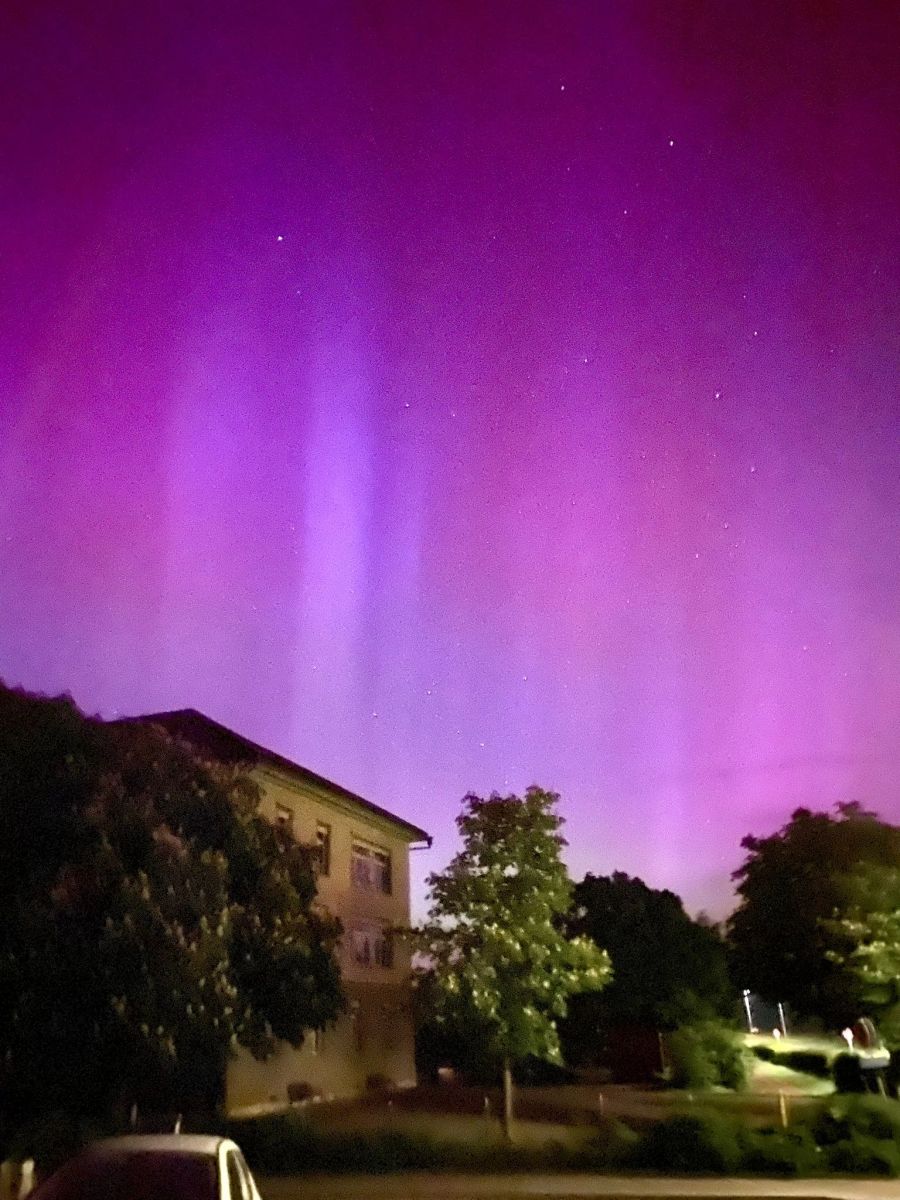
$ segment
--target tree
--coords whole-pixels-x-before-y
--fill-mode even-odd
[[[900,865],[900,830],[854,803],[836,805],[834,815],[797,809],[783,828],[767,838],[745,837],[741,845],[748,851],[744,864],[734,873],[740,902],[729,922],[728,935],[732,951],[735,982],[773,1001],[784,1000],[800,1015],[820,1018],[839,1028],[857,1015],[862,1000],[858,975],[847,966],[845,936],[830,922],[841,916],[848,901],[848,877],[862,864],[887,867]]]
[[[560,1050],[556,1022],[565,1015],[568,997],[584,989],[599,990],[610,976],[608,956],[585,938],[566,938],[561,921],[569,906],[572,887],[560,855],[564,841],[559,832],[563,820],[556,813],[557,795],[532,786],[523,797],[466,795],[457,824],[464,845],[444,872],[428,877],[431,901],[428,925],[420,931],[419,946],[432,973],[438,1016],[450,1020],[470,1019],[474,1035],[481,1038],[484,1053],[502,1063],[504,1096],[503,1123],[507,1137],[512,1133],[512,1063],[529,1055],[559,1062]]]
[[[567,1058],[571,1061],[592,1061],[608,1029],[619,1025],[645,1025],[658,1030],[669,1030],[731,1013],[734,992],[729,980],[725,945],[716,928],[690,919],[677,895],[670,891],[652,889],[640,880],[618,871],[609,877],[588,875],[574,889],[568,924],[571,934],[587,937],[609,953],[613,972],[612,983],[600,993],[585,992],[574,999],[562,1031]]]
[[[900,868],[864,862],[845,878],[841,914],[825,924],[826,932],[836,940],[830,954],[832,959],[851,973],[857,982],[860,1001],[865,1013],[875,1016],[880,1030],[887,1044],[893,1048],[900,1046]]]
[[[299,1045],[306,1029],[325,1026],[341,1006],[339,974],[334,955],[340,925],[314,908],[315,884],[309,854],[259,816],[256,784],[234,769],[198,761],[190,747],[159,728],[138,723],[109,724],[85,718],[69,699],[46,700],[0,686],[0,1101],[8,1122],[56,1108],[99,1116],[134,1102],[156,1107],[189,1107],[206,1102],[220,1085],[227,1055],[239,1043],[264,1058],[281,1039]]]

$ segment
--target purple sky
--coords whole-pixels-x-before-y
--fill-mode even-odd
[[[83,707],[107,716],[191,705],[434,831],[435,850],[417,858],[418,878],[449,860],[461,795],[542,784],[562,793],[572,875],[623,869],[722,914],[742,834],[776,829],[794,807],[856,798],[900,822],[900,405],[898,401],[898,5],[871,3],[431,3],[36,3],[5,8],[0,113],[0,677],[36,691],[70,691]]]

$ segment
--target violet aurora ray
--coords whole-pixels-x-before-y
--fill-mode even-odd
[[[775,830],[795,807],[856,799],[899,821],[900,673],[898,402],[898,6],[751,2],[666,4],[370,2],[153,5],[55,2],[7,6],[3,12],[0,372],[0,677],[34,691],[71,693],[84,709],[109,716],[192,706],[434,832],[434,850],[416,856],[415,909],[422,911],[424,873],[444,867],[456,845],[454,819],[464,792],[520,791],[533,782],[561,792],[572,876],[623,869],[721,916],[744,834]]]

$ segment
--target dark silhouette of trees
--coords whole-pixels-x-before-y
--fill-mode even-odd
[[[323,1026],[335,1017],[342,1002],[335,953],[339,924],[314,908],[315,884],[309,853],[259,816],[259,790],[241,771],[198,761],[191,747],[153,726],[135,722],[109,724],[83,716],[69,698],[47,700],[0,686],[0,1109],[8,1124],[53,1109],[100,1115],[132,1104],[183,1109],[209,1102],[219,1086],[228,1054],[236,1043],[265,1058],[280,1039],[299,1045],[306,1030]]]

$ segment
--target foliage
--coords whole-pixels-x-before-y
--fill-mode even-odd
[[[498,1081],[501,1061],[497,1053],[488,1051],[490,1032],[487,1022],[481,1019],[471,1003],[467,1003],[464,996],[456,996],[454,1004],[448,1004],[443,989],[439,986],[434,969],[423,965],[415,972],[413,994],[417,1075],[420,1080],[436,1080],[439,1067],[450,1066],[470,1083],[492,1086]]]
[[[842,913],[833,919],[824,922],[824,928],[835,939],[835,946],[830,952],[832,960],[851,974],[856,981],[859,994],[868,1012],[877,1013],[881,1033],[891,1046],[900,1044],[900,865],[885,865],[881,863],[861,863],[844,879]]]
[[[567,1060],[580,1063],[593,1061],[607,1029],[614,1026],[641,1024],[657,1029],[668,1029],[717,1016],[729,1015],[734,1001],[727,968],[726,947],[716,927],[690,919],[677,895],[667,890],[656,890],[622,872],[606,877],[587,876],[575,886],[569,921],[570,933],[589,938],[609,953],[613,971],[612,983],[601,993],[587,992],[575,998],[562,1031]]]
[[[69,699],[45,700],[0,686],[0,915],[0,1101],[10,1122],[53,1109],[98,1113],[132,1104],[191,1106],[209,1101],[219,1084],[226,1055],[237,1042],[265,1057],[280,1038],[298,1044],[305,1029],[324,1025],[340,1007],[339,975],[333,954],[340,927],[314,909],[315,880],[306,853],[258,815],[259,793],[251,780],[233,769],[198,762],[188,744],[171,739],[161,728],[133,722],[109,724],[85,718]]]
[[[772,1001],[785,1000],[799,1015],[818,1016],[837,1028],[856,1018],[865,1008],[865,990],[846,962],[855,944],[850,932],[832,920],[845,914],[850,901],[851,877],[862,863],[891,868],[900,862],[900,828],[885,823],[856,803],[837,805],[834,815],[797,809],[785,827],[769,837],[746,836],[742,843],[748,855],[735,875],[740,902],[728,925],[735,982]]]
[[[473,1017],[486,1040],[486,1050],[516,1060],[531,1055],[556,1061],[560,1059],[556,1020],[565,1015],[568,997],[578,991],[602,987],[610,974],[607,956],[584,938],[567,939],[557,923],[569,906],[571,886],[559,854],[563,841],[558,832],[562,822],[554,810],[558,796],[532,786],[523,798],[468,795],[457,823],[465,845],[443,873],[430,875],[431,906],[428,925],[420,932],[420,947],[434,973],[437,1009]]]
[[[766,1129],[745,1131],[743,1137],[744,1147],[740,1170],[769,1176],[801,1176],[821,1173],[823,1165],[821,1150],[816,1144],[809,1129],[803,1126],[790,1129]]]
[[[826,1078],[832,1073],[830,1063],[827,1055],[821,1052],[792,1050],[781,1054],[775,1053],[772,1060],[777,1064],[799,1072]]]
[[[486,799],[469,794],[457,822],[464,846],[443,873],[430,875],[431,906],[428,925],[419,933],[419,948],[434,976],[435,1020],[466,1021],[485,1055],[509,1062],[532,1056],[560,1061],[557,1021],[565,1015],[568,998],[579,991],[601,989],[611,973],[607,955],[586,938],[567,938],[559,925],[570,904],[571,884],[559,854],[564,843],[559,831],[563,820],[555,812],[558,796],[533,786],[523,798],[493,794]]]
[[[509,1172],[543,1170],[604,1170],[618,1165],[636,1142],[636,1136],[620,1122],[607,1122],[586,1144],[575,1147],[554,1143],[529,1147],[503,1145],[489,1129],[459,1141],[400,1129],[381,1129],[351,1134],[320,1129],[301,1113],[289,1112],[230,1122],[216,1130],[237,1140],[253,1170],[268,1175],[324,1173],[381,1173],[407,1170]]]
[[[836,1091],[840,1093],[861,1093],[867,1091],[859,1056],[849,1051],[836,1056],[832,1064],[832,1073]]]
[[[814,1136],[820,1145],[827,1145],[859,1136],[900,1142],[900,1106],[896,1101],[880,1096],[848,1096],[835,1097],[830,1104],[820,1112],[813,1127]]]
[[[101,1125],[84,1117],[63,1111],[45,1113],[20,1127],[9,1149],[11,1161],[19,1163],[31,1158],[35,1165],[35,1172],[40,1178],[44,1178],[92,1142],[113,1132],[112,1128]]]
[[[829,1055],[821,1051],[799,1050],[792,1049],[780,1050],[773,1046],[765,1043],[758,1043],[750,1047],[751,1052],[755,1058],[798,1072],[826,1078],[832,1074],[832,1067]]]
[[[679,1115],[654,1124],[636,1144],[628,1160],[629,1166],[663,1172],[688,1173],[732,1173],[741,1163],[742,1149],[739,1124],[713,1115],[702,1117]]]
[[[900,1152],[894,1143],[858,1135],[851,1139],[836,1143],[827,1150],[827,1164],[832,1171],[842,1174],[860,1174],[869,1176],[876,1175],[888,1177],[895,1177],[900,1174]]]
[[[237,1139],[252,1166],[262,1174],[377,1172],[406,1170],[531,1171],[620,1171],[625,1168],[697,1174],[743,1173],[773,1176],[820,1176],[832,1172],[868,1175],[897,1174],[897,1148],[900,1143],[900,1105],[876,1097],[844,1098],[837,1099],[810,1124],[800,1123],[787,1128],[748,1128],[740,1117],[726,1114],[681,1115],[653,1124],[640,1136],[619,1122],[609,1121],[584,1145],[503,1146],[486,1131],[456,1142],[398,1129],[351,1134],[320,1129],[303,1114],[292,1112],[232,1122],[217,1130]]]
[[[900,1140],[900,1108],[895,1101],[875,1096],[841,1096],[820,1114],[813,1128],[815,1139],[823,1149],[828,1167],[834,1172],[891,1176],[900,1175],[900,1152],[897,1145]]]
[[[765,1044],[752,1045],[751,1050],[754,1056],[762,1061],[772,1063],[776,1062],[778,1055],[774,1048]]]
[[[669,1082],[674,1087],[700,1090],[720,1086],[735,1090],[743,1089],[747,1080],[747,1056],[740,1038],[731,1028],[719,1022],[709,1021],[684,1027],[670,1034],[667,1040],[667,1055],[669,1062]]]

